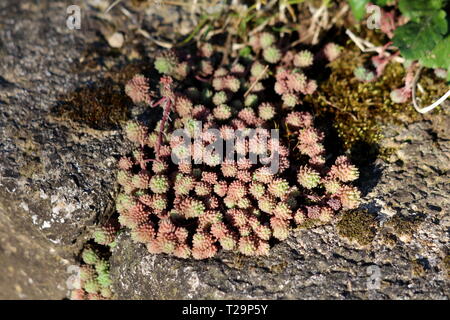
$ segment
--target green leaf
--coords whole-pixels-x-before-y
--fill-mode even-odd
[[[403,15],[409,18],[413,21],[419,22],[421,18],[428,16],[434,15],[435,11],[438,11],[443,8],[443,0],[400,0],[398,5],[400,10]]]
[[[376,0],[373,2],[377,5],[382,7],[387,5],[389,1],[390,0]]]
[[[443,38],[447,31],[448,26],[445,17],[446,16],[445,12],[441,10],[431,16],[425,18],[419,23],[411,21],[395,30],[393,39],[394,45],[399,48],[403,57],[412,60],[418,60],[434,48]]]
[[[252,50],[251,47],[247,46],[245,47],[241,49],[240,48],[239,54],[240,56],[245,58],[246,57],[250,57],[251,55]]]
[[[450,75],[450,36],[448,36],[438,43],[433,50],[428,52],[420,59],[420,63],[425,67],[432,68],[443,68],[448,70],[448,74]]]
[[[298,4],[299,4],[305,1],[306,0],[289,0],[288,3],[289,5]]]
[[[348,2],[351,8],[353,14],[356,20],[359,21],[363,18],[366,12],[366,6],[369,2],[371,0],[348,0]]]

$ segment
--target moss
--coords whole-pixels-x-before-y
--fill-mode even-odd
[[[450,278],[450,255],[446,255],[446,256],[443,261],[444,265],[445,268],[447,273],[447,277]]]
[[[352,210],[344,213],[340,219],[337,224],[337,231],[340,236],[356,242],[361,245],[366,245],[370,244],[373,240],[376,234],[376,222],[375,215],[369,213],[365,210]]]
[[[393,121],[405,118],[414,119],[416,115],[411,108],[405,107],[405,104],[396,104],[391,101],[390,96],[391,89],[402,86],[404,74],[404,69],[399,63],[392,63],[388,65],[383,75],[376,81],[368,83],[362,82],[356,79],[353,73],[355,68],[363,64],[370,59],[368,55],[360,53],[357,48],[352,47],[343,52],[340,58],[329,64],[331,71],[329,78],[322,82],[316,94],[304,99],[311,103],[319,116],[334,118],[334,126],[343,143],[345,149],[351,149],[358,142],[363,142],[370,145],[378,143],[382,135],[378,122]]]
[[[390,233],[386,232],[385,232],[382,237],[382,240],[386,246],[390,247],[388,248],[393,248],[397,244],[397,240],[398,240],[396,236]]]
[[[412,217],[407,217],[400,214],[396,215],[386,223],[386,226],[392,228],[394,234],[400,237],[403,236],[411,237],[417,230],[420,225],[424,220],[420,217],[416,216]]]
[[[448,86],[446,82],[436,77],[432,69],[427,69],[422,71],[418,84],[424,89],[423,93],[421,90],[417,89],[417,97],[421,100],[420,102],[421,106],[426,106],[431,104],[438,100],[442,96],[448,91]],[[439,113],[443,111],[442,105],[436,109]]]
[[[326,224],[327,223],[317,219],[306,219],[302,224],[297,227],[297,230],[305,229],[309,229]]]
[[[305,97],[305,101],[311,104],[318,116],[327,120],[331,119],[334,123],[334,128],[342,142],[344,149],[352,150],[352,154],[359,154],[363,148],[365,154],[389,153],[389,150],[377,150],[376,148],[382,136],[381,124],[390,123],[411,122],[418,119],[422,116],[415,111],[410,101],[403,104],[394,104],[390,98],[390,93],[393,89],[401,87],[404,83],[405,69],[401,64],[393,62],[388,64],[382,76],[373,82],[362,82],[355,78],[354,73],[355,68],[367,64],[373,54],[362,53],[351,43],[338,59],[328,65],[331,72],[328,78],[325,78],[314,95]],[[423,106],[430,104],[447,92],[448,88],[445,82],[435,76],[433,70],[423,70],[418,84],[424,88],[424,93],[417,89],[417,95]],[[375,40],[372,34],[371,42]]]
[[[99,85],[95,85],[79,89],[63,97],[63,102],[56,106],[53,110],[56,115],[68,118],[77,122],[83,123],[95,129],[111,129],[119,125],[120,122],[126,121],[128,117],[130,101],[122,91],[119,85],[115,84],[110,78]]]

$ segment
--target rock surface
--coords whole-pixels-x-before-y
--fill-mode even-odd
[[[83,34],[71,31],[65,27],[65,3],[45,1],[38,5],[32,2],[2,1],[0,5],[0,227],[0,260],[3,268],[8,271],[0,277],[0,298],[64,298],[68,292],[65,283],[68,276],[66,269],[68,265],[75,264],[73,257],[78,239],[86,227],[92,224],[98,215],[106,210],[111,202],[111,186],[114,179],[111,171],[121,138],[117,132],[99,132],[68,123],[55,121],[51,116],[50,109],[57,102],[58,96],[72,90],[86,79],[70,70],[70,66],[79,56],[84,44]]]
[[[106,219],[113,211],[113,200],[117,190],[114,181],[115,159],[127,149],[117,123],[100,129],[56,115],[52,110],[64,96],[78,88],[102,81],[125,62],[127,56],[135,57],[154,50],[154,45],[135,46],[128,30],[135,26],[122,15],[112,27],[108,16],[98,19],[98,14],[91,7],[83,7],[83,18],[91,23],[80,30],[69,30],[66,26],[66,1],[22,2],[7,0],[0,3],[0,262],[4,271],[0,275],[0,299],[61,299],[67,296],[66,282],[71,273],[70,265],[77,265],[77,256],[91,226]],[[208,261],[184,261],[162,255],[152,256],[142,247],[131,243],[127,233],[122,235],[111,259],[114,288],[118,297],[126,299],[254,298],[311,299],[377,298],[426,299],[448,299],[448,234],[450,206],[448,176],[450,148],[449,116],[441,115],[405,127],[389,126],[384,144],[398,149],[388,164],[380,161],[371,181],[362,181],[362,185],[374,187],[365,191],[364,206],[378,217],[375,224],[376,234],[371,244],[363,246],[350,241],[337,232],[336,224],[299,230],[285,242],[275,245],[269,258],[256,260],[222,253],[215,259]],[[191,27],[183,12],[167,8],[148,8],[142,24],[150,32],[157,29],[168,34],[157,42],[171,38],[170,25],[183,20],[186,31]],[[119,52],[108,47],[105,37],[116,31],[125,33],[125,45]],[[170,22],[158,15],[164,10],[171,11],[163,14],[174,21]],[[367,283],[374,278],[374,289]],[[100,53],[91,50],[94,44]],[[379,270],[379,289],[376,278]]]
[[[0,266],[5,270],[0,276],[0,299],[62,299],[69,293],[65,281],[74,274],[70,266],[79,265],[76,258],[90,228],[95,222],[107,219],[114,208],[116,160],[126,149],[119,124],[113,123],[100,128],[94,128],[86,123],[73,121],[52,111],[64,97],[78,89],[97,84],[101,86],[104,80],[114,74],[111,70],[123,66],[127,58],[144,58],[143,54],[156,50],[154,43],[134,36],[138,14],[132,20],[115,7],[110,14],[102,14],[84,1],[63,1],[59,0],[25,1],[4,0],[0,2]],[[178,8],[170,7],[160,8],[149,6],[142,20],[143,28],[152,33],[154,41],[168,41],[178,35],[168,28],[186,18],[186,13]],[[81,30],[67,28],[67,7],[75,3],[81,6]],[[114,31],[123,32],[128,42],[118,51],[109,47],[106,38]],[[110,1],[89,1],[104,4]],[[185,28],[192,27],[192,23],[187,22]],[[161,13],[170,18],[163,20]]]

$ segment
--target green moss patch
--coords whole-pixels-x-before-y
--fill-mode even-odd
[[[339,58],[328,65],[331,70],[330,76],[320,84],[316,93],[311,96],[306,96],[305,100],[311,104],[319,117],[331,119],[333,126],[342,142],[344,149],[351,150],[353,155],[360,158],[366,153],[366,156],[383,154],[387,150],[378,150],[378,144],[382,136],[381,124],[388,123],[413,122],[423,117],[413,109],[411,101],[401,104],[394,103],[390,97],[390,92],[394,89],[403,86],[403,79],[405,75],[405,69],[401,64],[393,62],[389,63],[381,77],[372,82],[363,82],[354,77],[354,70],[370,61],[370,55],[362,53],[355,46],[351,46],[343,52]],[[421,105],[425,106],[434,102],[448,90],[448,86],[434,75],[433,70],[427,70],[422,72],[418,85],[417,95],[420,100]]]
[[[396,236],[405,236],[410,237],[416,232],[423,220],[421,217],[408,217],[401,215],[396,215],[387,222],[386,226],[392,228],[393,232]]]
[[[356,242],[361,245],[367,245],[371,243],[375,237],[376,233],[376,223],[375,215],[369,213],[365,210],[352,210],[344,213],[341,218],[337,224],[337,230],[338,234],[342,237],[347,238],[352,241]]]
[[[373,82],[362,82],[355,78],[354,69],[364,63],[369,58],[354,49],[344,51],[340,58],[329,64],[331,71],[330,77],[320,85],[316,95],[310,101],[319,115],[331,115],[334,119],[334,126],[346,149],[352,148],[357,142],[378,143],[381,137],[381,130],[378,124],[378,120],[398,119],[400,115],[405,116],[414,116],[413,112],[401,104],[394,104],[390,98],[390,91],[394,88],[401,86],[405,71],[401,65],[393,63],[389,64],[382,77]]]

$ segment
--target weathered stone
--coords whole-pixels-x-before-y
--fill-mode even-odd
[[[77,89],[96,88],[108,89],[112,77],[122,90],[133,69],[117,72],[127,62],[127,57],[147,60],[146,53],[155,51],[154,42],[133,34],[134,42],[127,43],[119,50],[110,48],[106,40],[98,35],[113,30],[127,34],[134,33],[139,11],[134,12],[136,19],[132,20],[116,7],[106,15],[78,0],[81,10],[81,29],[70,30],[66,24],[66,8],[73,3],[52,0],[32,1],[0,1],[0,254],[0,262],[5,271],[0,276],[0,298],[64,298],[67,294],[66,280],[73,274],[67,268],[78,265],[77,256],[93,224],[107,219],[114,209],[116,159],[127,150],[120,128],[119,115],[112,120],[93,121],[88,113],[97,111],[86,107],[75,109],[76,117],[66,112],[57,112],[62,101]],[[173,40],[179,35],[171,30],[156,30],[151,25],[160,8],[150,7],[142,22],[155,39]],[[185,19],[187,13],[177,6],[163,9],[169,12],[178,12],[178,16],[170,19]],[[135,108],[130,113],[132,117],[143,112]],[[88,95],[83,104],[95,98]]]
[[[95,75],[75,73],[70,69],[81,56],[86,44],[98,39],[76,30],[71,31],[66,26],[65,8],[67,4],[62,1],[20,2],[3,0],[0,4],[0,152],[0,261],[4,271],[0,277],[0,298],[64,298],[67,293],[66,280],[70,275],[67,271],[67,266],[79,264],[74,259],[82,244],[84,232],[98,219],[111,213],[113,209],[115,160],[123,150],[123,140],[119,130],[95,130],[83,124],[57,119],[51,111],[62,95],[66,94],[87,81],[101,79],[101,73]]]

